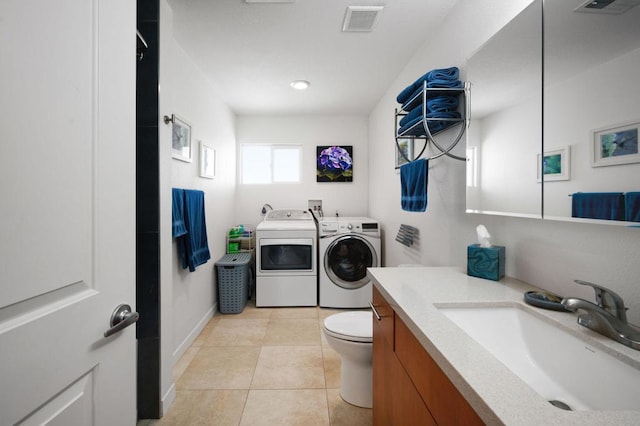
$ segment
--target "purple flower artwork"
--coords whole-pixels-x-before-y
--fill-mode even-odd
[[[317,182],[353,182],[353,158],[352,154],[353,150],[353,146],[317,146],[317,173],[316,171]]]

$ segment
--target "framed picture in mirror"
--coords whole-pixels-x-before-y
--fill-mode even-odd
[[[638,135],[640,127],[640,119],[635,122],[623,124],[599,129],[592,131],[592,166],[597,167],[624,164],[635,163],[640,162],[640,154],[638,148]]]
[[[395,148],[396,155],[395,158],[395,169],[399,169],[402,165],[414,160],[414,151],[413,153],[414,145],[414,141],[410,138],[405,139],[398,139]]]
[[[538,154],[537,171],[537,181],[540,182],[544,179],[545,182],[550,181],[565,181],[570,179],[570,145],[556,150],[547,151],[542,154]]]
[[[168,121],[172,122],[172,158],[182,161],[189,162],[193,161],[192,160],[191,125],[183,119],[174,114],[173,114]]]
[[[200,144],[200,176],[204,178],[215,179],[215,155],[216,153],[214,149],[205,143],[201,141]]]

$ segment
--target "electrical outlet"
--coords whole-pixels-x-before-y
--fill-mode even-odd
[[[322,210],[322,200],[308,200],[308,208],[315,213],[323,211]]]

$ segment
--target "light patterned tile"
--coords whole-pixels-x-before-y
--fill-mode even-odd
[[[357,407],[346,402],[340,396],[338,389],[327,389],[327,397],[329,409],[330,424],[333,426],[368,426],[372,425],[372,409]]]
[[[212,317],[207,324],[203,329],[192,345],[193,346],[201,346],[206,340],[213,329],[220,319],[222,315],[218,314]]]
[[[318,308],[314,307],[297,307],[291,308],[284,307],[280,308],[273,308],[271,319],[318,319]]]
[[[180,379],[177,383],[177,390],[249,389],[258,358],[260,347],[249,346],[239,347],[224,347],[202,346]]]
[[[238,318],[222,318],[212,330],[203,345],[210,346],[260,346],[264,339],[269,321],[268,319]]]
[[[242,319],[250,319],[248,318],[257,319],[269,319],[272,314],[273,308],[256,308],[254,301],[249,301],[241,313],[237,314],[232,314],[222,315],[223,317],[233,319],[237,318]]]
[[[320,331],[317,319],[271,319],[269,323],[263,343],[265,345],[274,346],[293,345],[291,346],[308,345],[321,345],[320,335]]]
[[[173,377],[174,383],[178,381],[193,359],[194,359],[200,348],[199,346],[192,346],[187,349],[178,362],[174,365],[173,372]]]
[[[258,426],[262,425],[269,426],[277,425],[282,426],[294,425],[317,426],[329,426],[327,398],[325,389],[317,390],[250,390],[240,424],[241,425]]]
[[[251,389],[302,389],[325,388],[324,370],[323,365],[321,346],[263,346],[260,354],[251,386]]]
[[[326,389],[335,389],[340,388],[341,378],[341,358],[339,354],[329,346],[322,346],[323,358],[323,363],[325,378]]]
[[[208,390],[206,391],[177,391],[175,400],[167,414],[154,425],[161,426],[169,425],[174,426],[209,426],[238,425],[240,421],[248,393],[246,390]]]

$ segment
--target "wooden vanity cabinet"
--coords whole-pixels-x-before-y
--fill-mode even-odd
[[[379,321],[374,315],[373,334],[373,424],[381,426],[398,425],[437,425],[404,368],[394,353],[394,331],[395,313],[374,288],[373,304],[380,317]]]
[[[453,425],[483,425],[482,421],[404,323],[393,310],[378,290],[374,286],[373,293],[373,304],[381,319],[373,318],[373,425],[402,425],[413,424],[428,425],[432,424]]]

